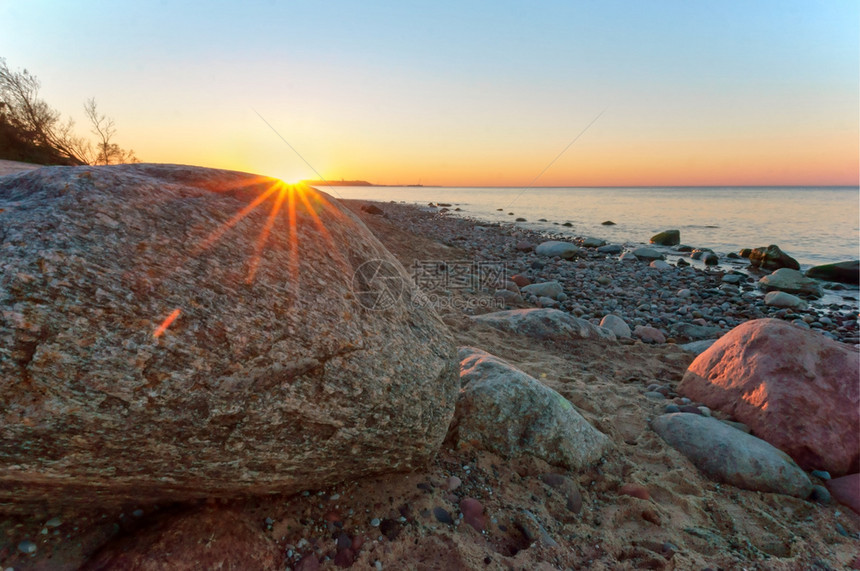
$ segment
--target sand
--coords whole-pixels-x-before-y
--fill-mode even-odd
[[[355,481],[290,497],[269,497],[226,503],[212,502],[203,509],[235,512],[258,526],[259,533],[277,544],[285,568],[315,569],[305,557],[314,554],[323,569],[334,569],[339,535],[357,547],[354,569],[485,569],[489,570],[610,569],[757,569],[766,570],[847,569],[860,555],[860,516],[838,504],[822,505],[786,496],[745,491],[711,481],[649,429],[649,420],[662,412],[665,404],[642,396],[651,382],[676,387],[693,356],[673,344],[647,345],[637,341],[619,342],[589,341],[542,342],[474,324],[461,308],[490,295],[457,289],[440,313],[460,345],[472,345],[500,356],[565,396],[594,426],[609,436],[615,448],[596,466],[580,473],[567,473],[583,499],[580,511],[570,510],[567,496],[544,482],[543,476],[561,471],[531,457],[510,461],[488,452],[445,444],[433,463],[423,471]],[[0,517],[0,567],[20,569],[75,569],[111,537],[121,537],[163,520],[186,507],[146,508],[134,515],[132,505],[121,511],[91,512],[46,509],[26,517]],[[408,269],[415,260],[470,260],[472,254],[408,232],[394,223],[397,219],[360,213],[357,202],[349,205]],[[489,519],[483,533],[458,520],[459,502],[466,497],[480,500]],[[166,561],[182,569],[181,556],[203,540],[190,536],[184,552],[181,542]],[[648,500],[620,493],[626,483],[646,487]],[[16,554],[16,545],[26,538],[38,546],[35,556]],[[401,216],[437,216],[383,203],[384,210],[397,209]],[[42,535],[45,521],[59,516],[61,526]],[[450,514],[455,524],[438,521],[439,507]],[[463,484],[449,491],[450,477],[457,476]]]

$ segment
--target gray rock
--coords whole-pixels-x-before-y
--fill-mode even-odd
[[[530,455],[570,470],[579,470],[594,464],[610,446],[610,439],[591,426],[563,396],[498,357],[472,347],[460,347],[462,393],[457,403],[455,417],[451,430],[459,443],[473,445],[495,452],[507,458],[513,458]]]
[[[606,241],[598,238],[592,237],[585,237],[582,241],[582,246],[590,248],[597,248],[606,245]]]
[[[489,325],[498,329],[541,339],[593,338],[597,339],[616,340],[615,334],[608,330],[594,325],[588,321],[574,317],[560,310],[546,308],[499,311],[471,317],[474,321]]]
[[[454,345],[446,328],[432,309],[422,304],[409,274],[354,214],[323,193],[250,174],[175,165],[138,164],[104,167],[50,167],[0,179],[4,239],[0,244],[0,395],[4,416],[0,449],[1,501],[25,509],[26,502],[62,499],[66,504],[153,503],[320,488],[353,477],[423,467],[439,448],[453,412],[459,386]],[[263,202],[240,219],[239,213],[262,196]]]
[[[540,256],[551,257],[559,257],[565,259],[571,259],[583,255],[583,250],[570,242],[556,241],[548,241],[540,244],[535,248],[535,253]]]
[[[741,283],[744,279],[743,275],[737,274],[725,274],[721,279],[722,283],[734,284],[736,285]]]
[[[559,295],[563,294],[563,288],[559,282],[555,281],[548,281],[550,282],[534,283],[523,287],[520,291],[527,295],[535,295],[539,297],[547,297],[553,299],[558,299]]]
[[[852,284],[858,284],[860,281],[860,260],[849,261],[822,265],[813,267],[806,271],[805,275],[808,277],[830,281]]]
[[[721,327],[696,325],[691,323],[677,323],[671,327],[675,335],[692,340],[699,340],[717,338],[722,332]]]
[[[608,314],[602,318],[599,326],[612,332],[619,338],[630,338],[632,333],[630,328],[622,318],[612,314]]]
[[[654,260],[648,265],[652,268],[660,270],[665,270],[672,269],[674,268],[670,264],[663,260]]]
[[[812,484],[808,477],[788,455],[762,440],[728,426],[715,418],[685,413],[674,413],[660,416],[652,421],[652,427],[665,441],[684,455],[700,470],[710,478],[747,490],[778,493],[803,498],[808,497],[812,489]]]
[[[785,253],[776,245],[768,245],[770,246],[752,249],[748,253],[744,250],[741,251],[741,256],[748,257],[752,267],[760,267],[766,270],[777,270],[781,268],[786,268],[796,270],[800,269],[799,263],[793,258]],[[745,252],[748,255],[744,256]]]
[[[636,249],[632,252],[637,259],[647,261],[660,260],[664,260],[665,256],[658,251],[652,248],[645,247],[641,247]]]
[[[501,300],[506,304],[515,305],[523,303],[523,299],[521,295],[507,289],[502,289],[504,290],[499,290],[494,294],[494,298]]]
[[[822,296],[822,290],[820,284],[815,280],[804,276],[800,271],[787,268],[782,268],[775,271],[771,274],[763,277],[759,280],[759,288],[767,292],[777,290],[792,294],[799,294],[807,297],[818,298]]]
[[[613,254],[619,254],[623,251],[623,247],[621,245],[609,244],[610,245],[601,246],[596,249],[600,253],[615,255]]]
[[[650,243],[667,246],[680,245],[680,231],[676,229],[674,230],[666,230],[655,235],[650,238]]]
[[[766,294],[764,300],[766,305],[775,307],[795,309],[804,309],[809,306],[806,301],[798,297],[783,291],[771,291]]]

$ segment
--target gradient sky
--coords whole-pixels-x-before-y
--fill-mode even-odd
[[[27,68],[42,81],[42,97],[85,130],[82,105],[94,95],[102,111],[116,119],[119,145],[133,148],[140,160],[204,165],[254,172],[291,180],[318,177],[259,117],[257,111],[326,179],[363,179],[383,184],[550,186],[556,185],[857,185],[860,158],[860,3],[855,0],[461,2],[438,0],[431,2],[260,1],[228,2],[0,0],[0,54],[12,69]],[[604,114],[536,181],[543,169],[603,110]]]

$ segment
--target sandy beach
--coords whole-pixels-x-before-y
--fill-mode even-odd
[[[604,310],[630,313],[630,321],[665,332],[664,342],[648,343],[639,338],[542,340],[503,331],[475,321],[470,316],[529,303],[496,297],[496,288],[466,280],[425,284],[427,295],[460,346],[472,346],[497,356],[561,394],[590,424],[609,438],[612,447],[593,467],[569,472],[533,456],[510,459],[449,437],[426,470],[361,479],[292,496],[271,496],[243,501],[210,500],[194,505],[127,505],[111,510],[86,511],[67,508],[8,514],[0,522],[3,535],[0,564],[5,569],[116,569],[118,553],[161,553],[161,568],[188,569],[244,555],[247,569],[452,569],[535,570],[568,569],[784,570],[860,568],[860,516],[841,503],[804,500],[781,494],[748,491],[710,480],[652,430],[649,423],[673,404],[690,404],[674,392],[695,354],[680,345],[695,340],[697,329],[673,330],[661,319],[685,304],[694,326],[719,328],[719,335],[742,321],[779,312],[756,302],[723,304],[722,273],[698,269],[669,277],[643,263],[611,261],[593,251],[574,261],[546,259],[540,263],[525,243],[539,238],[508,227],[479,227],[468,221],[412,207],[354,201],[347,204],[407,269],[454,268],[461,264],[500,263],[506,268],[501,284],[517,273],[537,282],[560,278],[565,288],[564,309],[585,319],[598,320]],[[809,310],[775,316],[814,324],[849,342],[856,341],[856,322],[838,308],[827,313]],[[37,546],[31,555],[22,554],[20,545],[28,540]],[[696,307],[676,294],[686,288]],[[743,299],[743,288],[728,294]],[[171,533],[158,534],[169,523]]]

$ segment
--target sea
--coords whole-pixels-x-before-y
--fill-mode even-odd
[[[654,187],[488,188],[409,186],[319,186],[321,190],[337,198],[409,203],[423,206],[439,203],[451,204],[450,215],[470,218],[478,221],[517,225],[532,230],[570,237],[589,236],[603,239],[610,243],[647,243],[652,235],[667,229],[680,229],[682,244],[700,248],[709,248],[720,254],[774,244],[799,261],[803,270],[811,266],[860,258],[860,189],[856,187]],[[615,225],[603,225],[609,220]]]

